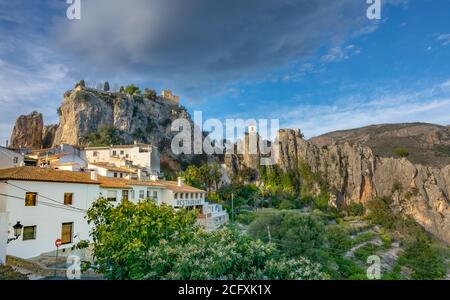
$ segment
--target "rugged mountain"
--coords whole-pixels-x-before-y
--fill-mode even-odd
[[[404,148],[409,152],[408,160],[414,163],[439,167],[450,164],[450,127],[441,126],[432,124],[420,123],[411,123],[407,124],[390,124],[374,125],[356,129],[332,132],[310,139],[311,143],[318,146],[330,145],[334,142],[338,144],[342,144],[346,142],[353,144],[357,143],[371,148],[375,155],[382,157],[399,157],[395,154],[394,149],[399,148]]]
[[[412,217],[428,231],[445,242],[450,243],[450,164],[441,167],[414,163],[407,158],[385,157],[378,156],[373,149],[361,142],[351,138],[347,141],[345,136],[340,133],[338,141],[328,140],[324,143],[324,137],[320,140],[306,141],[299,129],[284,129],[279,131],[278,140],[279,154],[274,162],[285,171],[298,167],[302,163],[307,163],[312,172],[321,174],[328,184],[332,205],[343,206],[353,202],[365,204],[371,199],[378,197],[392,197],[394,208],[406,215]],[[259,161],[260,155],[229,155],[226,160],[229,170],[233,171],[245,168],[256,168]],[[445,130],[441,126],[424,125]],[[416,136],[418,128],[409,132]],[[407,133],[398,133],[407,137]],[[440,130],[438,135],[429,135],[435,137],[439,136]],[[398,125],[404,128],[409,126]],[[322,140],[322,145],[317,143]],[[384,134],[380,130],[379,135]]]
[[[194,155],[185,155],[177,156],[172,153],[171,148],[172,139],[178,132],[171,130],[172,122],[177,119],[184,119],[188,121],[191,128],[191,134],[194,130],[194,124],[185,108],[170,100],[152,95],[152,100],[141,94],[132,96],[124,93],[116,92],[107,92],[89,88],[78,85],[75,89],[65,92],[62,104],[59,109],[60,115],[60,122],[56,131],[53,144],[58,145],[62,143],[83,146],[90,144],[89,135],[96,132],[103,126],[107,126],[117,130],[117,136],[124,144],[130,144],[134,142],[150,143],[158,146],[165,160],[173,159],[180,163],[188,162],[194,159]],[[173,162],[166,163],[173,166]]]
[[[24,147],[35,149],[40,149],[42,146],[43,118],[42,114],[34,111],[28,115],[22,115],[17,118],[16,122],[11,135],[10,142],[11,147],[15,148]]]

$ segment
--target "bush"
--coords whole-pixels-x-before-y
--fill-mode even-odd
[[[342,255],[351,248],[352,244],[352,242],[349,236],[349,233],[342,227],[338,225],[332,225],[327,228],[326,233],[326,239],[328,243],[329,248],[334,252],[336,252]]]
[[[404,255],[399,258],[399,264],[406,266],[413,270],[412,279],[419,280],[425,280],[440,279],[444,277],[446,273],[445,261],[443,257],[436,248],[432,247],[428,241],[422,239],[416,240],[406,246]]]
[[[398,147],[393,150],[396,155],[398,155],[398,156],[403,158],[409,156],[409,152],[406,148],[402,147]]]
[[[246,212],[244,211],[240,213],[236,216],[236,221],[242,224],[247,225],[248,225],[256,219],[256,213],[252,212]]]
[[[347,213],[351,216],[363,216],[365,211],[364,205],[360,203],[350,203],[350,204],[347,208]]]

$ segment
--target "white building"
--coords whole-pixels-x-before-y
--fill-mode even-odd
[[[23,155],[20,154],[3,147],[0,146],[0,169],[17,167],[25,165],[24,164],[24,159]]]
[[[0,260],[2,260],[2,249],[6,249],[6,254],[26,258],[31,258],[56,250],[54,243],[59,237],[63,242],[62,249],[70,248],[80,240],[89,240],[89,226],[85,218],[86,210],[101,196],[116,203],[125,200],[136,202],[143,199],[151,198],[159,205],[166,204],[176,208],[199,209],[198,224],[209,230],[213,230],[228,221],[228,214],[218,205],[212,205],[205,202],[205,191],[184,184],[182,180],[174,181],[144,181],[121,178],[105,177],[98,174],[97,170],[92,172],[78,172],[58,170],[50,168],[21,167],[0,170],[0,237],[12,237],[12,226],[19,222],[24,226],[22,236],[5,247],[6,239],[0,240]]]
[[[86,160],[90,163],[107,163],[119,167],[123,167],[139,169],[143,170],[143,175],[149,178],[153,176],[158,176],[160,173],[160,158],[158,148],[151,145],[134,143],[133,145],[113,145],[106,147],[88,147],[84,149],[83,154]]]
[[[107,177],[119,178],[123,178],[131,180],[132,179],[137,179],[137,170],[131,168],[123,167],[118,167],[113,164],[107,163],[89,163],[87,167],[90,170],[96,170],[99,175]]]

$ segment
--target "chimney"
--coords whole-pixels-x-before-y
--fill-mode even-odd
[[[178,177],[178,186],[180,187],[184,185],[184,181],[182,177]]]
[[[91,180],[96,181],[98,181],[98,174],[97,170],[92,170],[90,173]]]

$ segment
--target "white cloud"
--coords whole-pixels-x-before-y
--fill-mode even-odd
[[[280,121],[283,127],[292,128],[300,128],[308,138],[329,132],[339,130],[355,128],[374,124],[412,122],[426,122],[446,125],[450,124],[450,89],[446,91],[432,87],[421,91],[413,92],[394,93],[386,92],[381,96],[370,98],[366,98],[359,95],[351,95],[344,99],[328,105],[315,105],[311,104],[292,107],[285,111],[277,111],[273,116],[283,116]],[[439,86],[450,87],[450,80]]]
[[[447,34],[442,34],[437,37],[437,39],[441,44],[443,46],[449,45],[450,43],[450,33],[445,33]]]
[[[359,48],[352,44],[351,44],[344,47],[337,46],[330,49],[327,54],[321,57],[321,61],[326,62],[337,62],[348,59],[352,56],[356,55],[361,53],[361,50]]]

